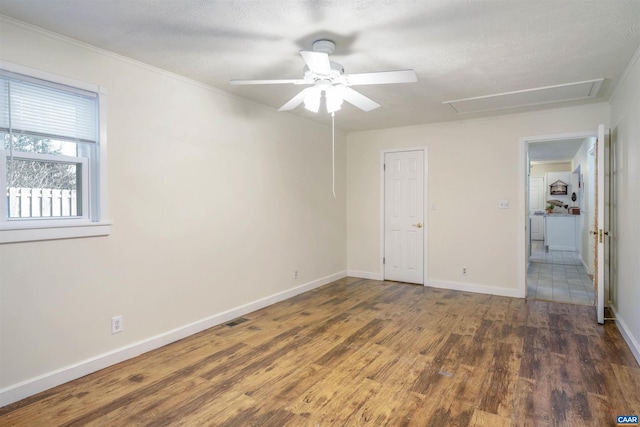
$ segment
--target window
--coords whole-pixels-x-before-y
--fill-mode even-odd
[[[65,78],[31,70],[12,64],[0,62],[0,188],[5,189],[6,197],[0,198],[0,243],[104,235],[109,234],[109,224],[106,220],[106,158],[105,115],[106,92],[95,86]]]

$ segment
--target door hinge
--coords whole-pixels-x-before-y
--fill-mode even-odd
[[[386,260],[384,256],[383,259],[383,264],[385,264]]]
[[[383,171],[386,171],[386,164],[383,164]]]

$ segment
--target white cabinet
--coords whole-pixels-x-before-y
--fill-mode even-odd
[[[575,251],[577,250],[576,241],[576,220],[577,216],[569,215],[552,215],[554,214],[545,216],[545,244],[549,250],[560,250]]]
[[[531,240],[544,240],[544,216],[540,215],[531,215],[530,219],[531,235]]]

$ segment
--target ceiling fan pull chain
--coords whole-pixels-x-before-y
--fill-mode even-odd
[[[335,112],[331,112],[332,120],[332,187],[333,195],[334,199],[336,197],[335,190]]]

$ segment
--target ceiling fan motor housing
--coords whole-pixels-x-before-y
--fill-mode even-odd
[[[313,41],[312,47],[313,51],[331,54],[335,51],[335,44],[333,41],[326,39],[321,39],[314,42]]]
[[[344,73],[344,68],[342,65],[332,61],[330,61],[331,70],[328,75],[322,75],[312,71],[306,64],[303,68],[304,81],[313,82],[319,79],[327,79],[332,80],[338,77]]]

